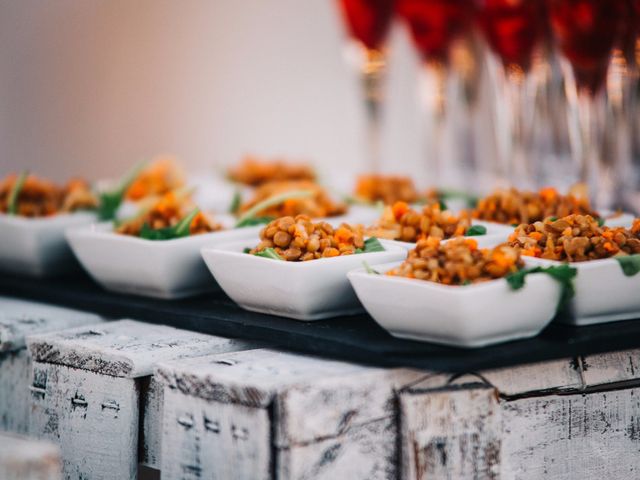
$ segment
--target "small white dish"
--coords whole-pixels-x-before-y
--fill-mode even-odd
[[[105,289],[117,292],[167,299],[181,298],[209,291],[215,287],[208,271],[200,255],[200,249],[205,245],[213,245],[242,238],[257,238],[260,227],[250,227],[239,229],[232,229],[171,240],[153,241],[115,233],[111,221],[80,228],[67,230],[67,238],[74,253],[86,271]],[[234,220],[218,214],[215,219],[228,226],[232,225]]]
[[[291,262],[269,259],[244,253],[244,249],[254,247],[258,242],[258,237],[253,241],[240,241],[214,247],[206,247],[202,249],[202,255],[211,272],[220,286],[228,296],[244,309],[306,321],[316,320],[360,312],[362,308],[347,279],[346,273],[362,265],[365,261],[372,265],[406,258],[406,250],[400,247],[384,244],[386,251],[367,253],[320,259],[304,262]]]
[[[90,224],[96,220],[95,214],[88,212],[77,212],[68,214],[60,214],[47,217],[33,218],[0,214],[0,270],[17,274],[36,277],[42,277],[58,275],[77,269],[78,265],[74,258],[65,238],[65,232],[67,228]]]
[[[483,347],[492,344],[535,336],[554,318],[561,293],[561,286],[546,274],[532,274],[527,276],[525,286],[519,290],[511,290],[505,278],[466,286],[449,286],[427,281],[383,275],[400,264],[396,262],[375,267],[381,275],[371,274],[362,269],[349,272],[348,277],[359,299],[373,319],[395,337],[467,348]]]
[[[472,225],[484,226],[487,230],[486,234],[474,236],[466,236],[463,238],[470,238],[476,240],[479,248],[491,248],[508,241],[508,237],[512,233],[513,228],[490,222],[488,222],[473,220]],[[407,250],[413,250],[416,246],[416,242],[405,242],[397,240],[386,240],[384,241],[404,248]],[[452,238],[441,241],[445,243],[452,239]]]
[[[636,216],[630,213],[618,213],[610,211],[606,211],[600,212],[605,220],[605,226],[612,227],[622,227],[629,228],[631,227]]]
[[[633,276],[625,276],[618,261],[612,258],[605,259],[567,263],[577,269],[577,275],[574,280],[575,294],[568,307],[558,318],[559,321],[579,326],[589,325],[640,318],[640,274]],[[562,265],[562,262],[530,257],[525,257],[528,263],[541,266]]]

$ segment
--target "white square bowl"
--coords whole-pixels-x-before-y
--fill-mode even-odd
[[[170,240],[156,241],[115,233],[111,221],[86,227],[67,230],[67,237],[72,250],[86,271],[105,289],[117,292],[166,299],[173,299],[186,297],[212,290],[215,286],[200,254],[200,250],[203,246],[226,242],[241,238],[257,238],[260,227],[233,229]]]
[[[316,320],[360,312],[362,308],[347,279],[347,272],[362,265],[365,261],[372,265],[406,258],[406,250],[397,246],[384,244],[386,251],[319,259],[305,262],[291,262],[269,259],[244,253],[244,249],[254,247],[258,242],[257,238],[253,241],[240,241],[214,247],[206,247],[202,249],[202,255],[211,272],[220,286],[228,296],[244,309],[306,321]]]
[[[471,238],[477,241],[479,248],[491,248],[508,241],[509,235],[513,232],[513,228],[502,225],[496,223],[473,220],[472,225],[484,226],[487,230],[486,234],[474,236],[466,236],[463,238]],[[396,240],[384,240],[388,243],[403,247],[408,250],[413,250],[416,246],[416,242],[407,242]],[[442,241],[443,243],[448,242],[451,238]]]
[[[631,277],[625,276],[617,260],[611,258],[606,259],[567,263],[577,269],[577,275],[574,280],[575,294],[568,307],[557,319],[562,322],[580,326],[640,318],[640,274]],[[525,257],[528,263],[542,266],[561,265],[564,263],[539,258]]]
[[[359,299],[373,319],[395,337],[467,348],[483,347],[492,344],[535,336],[552,320],[555,315],[561,293],[561,286],[546,274],[532,274],[526,277],[525,286],[519,290],[511,290],[505,278],[466,286],[449,286],[422,280],[371,274],[362,269],[349,272],[348,277]],[[397,266],[399,262],[376,266],[377,271],[384,273]]]
[[[74,258],[65,238],[65,232],[67,228],[90,224],[96,220],[95,214],[88,212],[78,212],[69,214],[61,214],[48,217],[32,218],[0,214],[0,270],[7,272],[36,277],[42,277],[58,275],[77,269],[78,265]]]

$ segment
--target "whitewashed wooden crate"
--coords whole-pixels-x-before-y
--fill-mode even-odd
[[[207,478],[212,479],[282,479],[332,479],[396,479],[397,467],[395,389],[412,382],[424,374],[418,371],[378,369],[264,349],[208,356],[190,360],[159,364],[155,378],[165,386],[161,469],[163,480]]]
[[[55,331],[78,326],[103,322],[99,316],[89,313],[28,301],[5,297],[0,297],[0,430],[27,433],[28,425],[28,408],[30,372],[30,359],[25,341],[26,335]]]
[[[634,350],[490,371],[456,378],[438,374],[400,393],[400,410],[402,463],[401,478],[406,479],[539,479],[569,480],[576,479],[640,479],[640,350]]]
[[[50,442],[38,441],[15,435],[0,432],[0,479],[5,480],[62,480],[61,462],[59,448]]]
[[[121,320],[94,327],[72,329],[52,334],[29,336],[27,342],[34,360],[33,366],[30,403],[31,413],[30,432],[40,437],[51,439],[61,446],[65,479],[106,479],[123,480],[135,478],[139,460],[138,449],[140,445],[140,460],[151,466],[158,466],[159,430],[163,399],[150,377],[156,362],[250,348],[254,346],[245,342],[128,320]],[[143,428],[139,435],[139,424]]]

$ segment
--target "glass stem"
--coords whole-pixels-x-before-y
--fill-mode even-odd
[[[420,93],[425,111],[425,121],[427,133],[425,137],[425,145],[427,177],[433,186],[442,186],[443,165],[446,154],[445,150],[446,144],[445,139],[447,115],[447,86],[448,74],[447,67],[441,62],[433,61],[424,63],[422,74]]]
[[[362,77],[366,115],[366,159],[370,173],[380,173],[381,169],[381,151],[382,109],[384,82],[384,70],[385,62],[383,53],[376,50],[368,50],[362,71]]]

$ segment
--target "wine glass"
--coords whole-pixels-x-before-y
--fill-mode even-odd
[[[380,173],[381,161],[381,148],[380,144],[381,128],[381,109],[383,94],[383,78],[386,62],[385,41],[392,22],[395,0],[337,0],[342,15],[353,46],[357,53],[357,67],[362,78],[367,124],[367,160],[370,171],[374,173]]]
[[[426,140],[428,169],[435,184],[462,187],[469,186],[456,184],[464,173],[471,179],[475,165],[475,150],[472,137],[473,132],[471,110],[474,106],[477,86],[477,64],[471,42],[465,42],[469,35],[473,17],[473,0],[397,0],[397,14],[407,24],[414,45],[420,56],[423,66],[421,78],[421,97],[424,101],[429,124]],[[445,165],[444,159],[452,160]]]
[[[486,57],[494,89],[494,106],[493,110],[498,156],[494,169],[500,183],[506,183],[520,187],[531,187],[534,177],[531,153],[532,129],[535,116],[536,91],[539,86],[535,75],[531,73],[534,67],[540,68],[545,66],[542,44],[545,29],[544,0],[475,0],[479,25],[493,54]]]
[[[607,142],[606,132],[607,105],[604,87],[612,51],[620,36],[627,9],[627,0],[546,0],[551,24],[557,46],[564,57],[565,85],[568,102],[570,134],[573,155],[579,170],[579,180],[587,184],[595,207],[599,209],[611,208],[616,201],[614,162],[615,155],[612,142]]]

